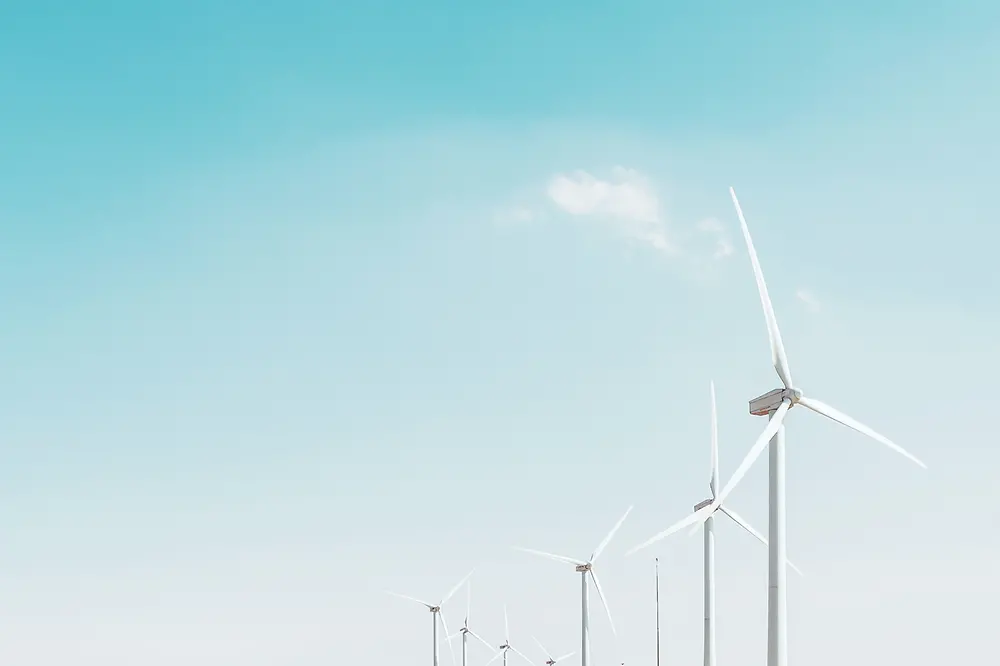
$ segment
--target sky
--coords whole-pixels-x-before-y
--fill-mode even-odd
[[[472,568],[472,629],[499,646],[507,605],[512,644],[541,664],[533,636],[560,655],[579,645],[579,581],[568,566],[515,552],[516,545],[585,559],[629,506],[635,507],[598,564],[618,636],[592,598],[594,664],[654,664],[653,557],[660,558],[663,663],[697,663],[701,653],[701,540],[679,534],[633,556],[625,552],[678,519],[709,494],[709,381],[717,385],[722,479],[728,478],[764,424],[748,414],[747,400],[776,387],[760,304],[728,189],[735,186],[755,241],[799,387],[877,429],[928,463],[921,469],[873,441],[801,409],[788,417],[788,549],[805,576],[789,576],[789,661],[814,665],[961,663],[993,654],[1000,510],[993,411],[1000,366],[994,199],[1000,105],[1000,9],[988,2],[663,3],[650,1],[458,3],[375,0],[364,2],[15,2],[0,11],[0,547],[0,659],[25,666],[430,664],[430,614],[386,591],[437,601]],[[717,539],[719,664],[765,658],[767,549],[721,519]],[[761,460],[731,497],[733,508],[766,533],[766,464]],[[444,606],[452,632],[465,616],[465,590]],[[468,666],[484,665],[490,653],[473,646]]]

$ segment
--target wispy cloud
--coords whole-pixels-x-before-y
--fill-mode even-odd
[[[798,300],[803,303],[807,310],[814,313],[820,312],[822,308],[822,305],[815,295],[809,290],[800,287],[796,290],[795,295]]]
[[[614,167],[610,180],[602,180],[581,169],[568,174],[557,174],[549,182],[546,193],[550,201],[557,207],[570,215],[600,218],[614,225],[628,237],[648,244],[658,250],[668,253],[674,253],[678,250],[668,234],[666,223],[662,215],[660,199],[650,180],[637,171],[621,167]]]

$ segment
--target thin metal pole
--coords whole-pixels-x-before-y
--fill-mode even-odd
[[[660,640],[660,616],[659,593],[658,559],[659,558],[655,558],[655,587],[656,609],[656,665],[660,666],[661,653]]]

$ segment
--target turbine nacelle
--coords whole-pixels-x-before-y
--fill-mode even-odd
[[[579,573],[586,573],[592,569],[592,563],[587,563],[585,564],[579,564],[575,566],[575,571]]]
[[[793,406],[801,400],[803,393],[801,390],[794,388],[783,388],[773,390],[750,401],[749,406],[750,414],[756,416],[768,416],[777,410],[784,401],[788,401]]]
[[[714,498],[711,498],[704,500],[695,505],[693,510],[696,512],[706,507],[710,506],[714,502]]]
[[[439,613],[441,609],[441,606],[430,606],[428,610],[432,613]]]

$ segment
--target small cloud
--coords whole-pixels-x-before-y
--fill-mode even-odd
[[[715,249],[713,254],[713,258],[718,259],[723,259],[733,254],[734,250],[733,244],[721,223],[716,218],[706,218],[697,223],[698,230],[713,236],[715,240]]]
[[[513,206],[495,211],[494,216],[494,222],[501,225],[512,225],[528,223],[537,220],[541,217],[540,213],[525,206]]]
[[[795,293],[796,298],[803,303],[808,311],[815,313],[820,312],[821,308],[820,302],[812,292],[803,288],[798,288]]]
[[[661,251],[672,252],[677,251],[667,232],[665,221],[662,216],[659,197],[649,180],[638,171],[616,166],[612,171],[612,180],[602,180],[585,171],[580,170],[567,174],[558,174],[551,179],[547,188],[547,194],[551,202],[570,215],[604,218],[617,227],[629,237],[644,242]]]

